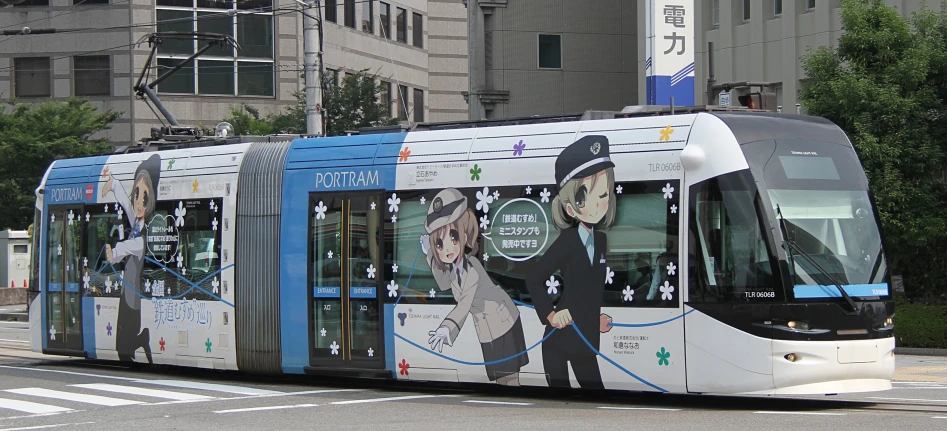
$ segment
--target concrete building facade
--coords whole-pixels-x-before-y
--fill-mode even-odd
[[[279,111],[297,102],[293,94],[303,89],[303,27],[299,4],[292,0],[249,0],[240,2],[216,0],[27,0],[12,7],[0,8],[0,28],[7,31],[30,27],[30,34],[12,35],[0,40],[0,100],[16,99],[26,103],[77,96],[89,99],[96,107],[123,112],[105,136],[115,145],[124,145],[150,135],[150,128],[161,126],[161,119],[131,90],[151,54],[146,37],[153,32],[212,32],[232,37],[241,50],[214,47],[158,85],[159,98],[182,125],[210,127],[230,115],[230,108],[246,104],[266,113]],[[409,121],[435,121],[467,118],[463,94],[467,84],[459,71],[466,71],[466,39],[457,18],[466,15],[461,0],[320,0],[324,24],[324,70],[340,79],[343,74],[365,69],[378,74],[392,89],[379,96],[391,105],[391,114]],[[203,42],[169,38],[160,45],[149,71],[150,81],[204,46]],[[428,76],[431,63],[445,66],[445,75]]]
[[[695,104],[707,104],[708,54],[708,42],[714,42],[714,56],[715,78],[717,83],[754,81],[774,83],[777,102],[784,112],[795,113],[797,109],[797,94],[805,79],[801,59],[809,50],[821,46],[836,47],[842,33],[841,16],[841,0],[695,0],[695,42],[697,49],[695,56]],[[905,16],[922,9],[925,0],[886,0],[887,4],[895,7]],[[940,0],[930,0],[926,2],[931,9],[941,10]],[[638,69],[643,71],[646,59],[642,53],[638,55]],[[644,104],[644,83],[641,82],[638,102]],[[736,104],[736,96],[750,89],[736,89],[731,100]],[[644,3],[639,1],[638,14],[644,14]],[[639,26],[643,28],[644,20],[639,18]]]

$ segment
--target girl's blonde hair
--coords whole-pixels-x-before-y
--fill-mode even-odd
[[[571,205],[576,212],[579,208],[576,204],[576,194],[582,183],[588,176],[570,180],[560,188],[558,195],[553,200],[551,209],[553,221],[560,230],[570,228],[576,224],[577,220],[568,214],[566,206]],[[604,217],[597,225],[600,229],[606,230],[613,225],[616,214],[617,200],[614,195],[609,197],[609,207]],[[605,169],[606,175],[607,187],[610,194],[614,194],[614,184],[615,184],[613,168],[610,167]],[[590,176],[597,177],[598,171]],[[596,184],[593,179],[593,187]]]
[[[429,258],[430,266],[441,271],[449,271],[450,268],[438,257],[437,245],[437,241],[442,235],[445,230],[456,229],[459,235],[463,235],[457,240],[464,241],[464,254],[473,255],[477,253],[478,249],[478,245],[479,227],[473,210],[467,208],[461,216],[454,222],[441,227],[436,230],[429,235],[429,248],[431,251]]]

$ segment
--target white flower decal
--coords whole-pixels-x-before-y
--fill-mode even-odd
[[[176,259],[178,269],[183,267],[183,261],[184,259],[182,254],[180,253],[178,253]]]
[[[209,205],[210,209],[211,209],[215,212],[216,212],[218,208],[215,202],[216,201],[211,200]]]
[[[490,193],[488,187],[484,187],[483,190],[476,193],[476,197],[478,201],[476,205],[476,210],[481,210],[485,213],[489,213],[489,204],[494,203],[494,197]]]
[[[213,293],[215,294],[219,294],[219,288],[220,284],[218,279],[215,277],[212,282],[213,289]]]
[[[178,207],[174,210],[175,220],[175,226],[184,226],[184,217],[187,211],[183,205],[183,201],[179,201]]]
[[[623,186],[622,185],[618,185],[616,188],[616,193],[618,194],[622,194],[623,190]]]
[[[398,271],[398,266],[395,262],[392,266],[392,271],[393,273],[397,273]]]
[[[325,205],[323,201],[320,200],[319,202],[314,209],[314,210],[316,214],[316,218],[317,220],[321,219],[325,219],[326,217],[327,206]]]
[[[397,217],[394,213],[391,218],[391,222],[394,223],[398,222],[397,221]]]
[[[337,341],[333,341],[329,347],[332,355],[338,355],[340,346],[335,342]]]
[[[485,252],[483,254],[483,261],[485,262],[489,260],[489,254]]]
[[[119,207],[118,210],[117,214],[117,218],[121,219],[124,214],[124,212],[123,208]]]
[[[88,265],[88,259],[89,258],[85,257],[83,259],[83,267],[87,267]]]
[[[668,275],[672,276],[676,274],[676,269],[677,269],[676,265],[672,262],[670,262],[667,266],[666,268],[668,273]]]
[[[672,214],[676,214],[678,209],[679,208],[675,205],[677,204],[672,204],[671,208],[670,206],[670,211]]]
[[[331,250],[329,250],[327,254],[327,258],[330,259],[334,258],[333,257],[333,251]]]
[[[397,293],[399,288],[398,284],[396,284],[394,280],[391,280],[387,286],[388,293],[389,297],[396,297],[398,293]]]
[[[57,255],[61,256],[62,254],[62,245],[57,245]]]
[[[369,348],[367,352],[369,357],[373,357],[373,354],[374,352],[372,348]]]
[[[623,300],[626,302],[633,302],[633,297],[634,291],[629,287],[631,286],[626,286],[626,288],[622,291],[623,295]]]
[[[398,212],[400,203],[401,203],[401,199],[397,197],[395,193],[393,193],[391,197],[387,201],[389,205],[389,212],[396,213]]]
[[[145,280],[144,287],[145,285],[145,291],[146,293],[150,293],[151,291],[151,281],[149,280]]]
[[[109,212],[109,206],[106,204],[104,207],[104,212]]]
[[[56,332],[54,327],[51,327],[49,331],[50,335],[50,340],[53,340],[54,342],[55,338]]]
[[[433,288],[429,292],[430,298],[434,298],[436,297],[436,293]]]
[[[371,279],[375,279],[376,269],[371,263],[367,270],[367,278]]]
[[[495,190],[493,193],[494,201],[498,201],[500,197],[500,195],[499,191]]]
[[[55,223],[55,214],[51,214],[50,221],[51,223]]]
[[[532,190],[531,186],[527,186],[525,190],[527,195],[530,195]]]
[[[544,188],[542,192],[540,194],[542,203],[547,203],[551,200],[549,198],[551,194],[547,188]]]
[[[323,327],[320,331],[320,335],[321,337],[325,337],[327,334],[327,330],[324,328]]]
[[[674,188],[669,184],[671,183],[667,183],[665,187],[661,188],[664,193],[664,198],[669,200],[673,198],[673,196]]]
[[[480,226],[482,230],[486,230],[488,227],[490,222],[487,216],[485,215],[480,217]]]
[[[370,207],[372,211],[375,211],[377,206],[375,202],[371,202],[371,203]]]
[[[72,225],[75,218],[75,216],[72,210],[70,210],[68,214],[68,220],[67,224],[70,225]]]
[[[613,278],[615,274],[610,268],[611,267],[606,267],[606,281],[605,279],[606,284],[612,284],[613,282]]]
[[[90,221],[90,213],[87,212],[85,215],[85,221],[88,222]]]
[[[554,276],[550,276],[550,279],[545,282],[547,289],[547,293],[550,295],[554,295],[558,293],[558,288],[560,284],[558,280],[556,280]]]
[[[426,202],[426,199],[423,195],[420,199],[420,202],[423,206]]]
[[[87,271],[82,277],[84,289],[88,290],[89,289],[89,285],[91,278],[88,273]]]
[[[663,286],[660,286],[662,300],[672,300],[673,298],[674,286],[671,286],[668,281],[665,281]]]
[[[215,218],[214,218],[212,223],[212,227],[215,232],[218,228],[218,220]]]

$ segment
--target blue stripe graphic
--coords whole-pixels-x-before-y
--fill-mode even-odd
[[[794,294],[796,298],[825,298],[827,297],[838,298],[843,297],[835,285],[794,285]],[[888,283],[878,283],[875,284],[842,285],[846,293],[852,296],[860,297],[881,296],[885,296],[889,294]]]

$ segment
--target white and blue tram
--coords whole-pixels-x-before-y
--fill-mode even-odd
[[[488,383],[684,393],[824,394],[889,389],[894,370],[893,305],[878,222],[864,172],[849,140],[839,128],[820,118],[776,114],[706,113],[284,140],[268,139],[224,145],[188,145],[53,162],[37,191],[35,224],[37,260],[30,314],[31,349],[48,354],[277,374],[341,374],[427,381]]]

